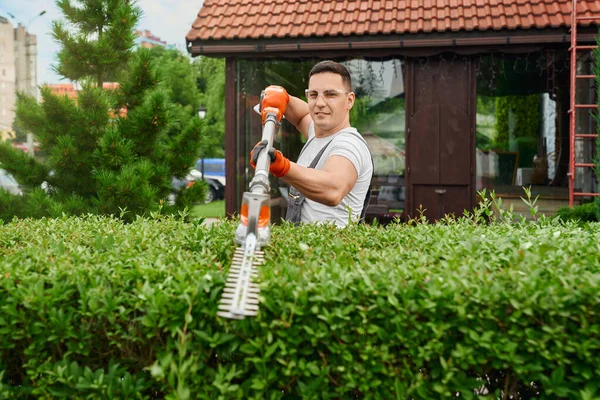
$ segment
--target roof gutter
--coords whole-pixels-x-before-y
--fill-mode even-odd
[[[239,39],[216,41],[198,41],[188,42],[188,51],[193,55],[209,55],[219,57],[254,54],[256,56],[267,53],[302,53],[320,51],[376,50],[384,50],[426,48],[431,48],[435,47],[447,50],[458,47],[466,47],[486,45],[517,45],[570,43],[570,37],[566,29],[559,31],[537,33],[528,30],[525,34],[499,34],[495,32],[491,35],[486,34],[474,35],[470,33],[459,35],[443,34],[433,38],[429,35],[403,35],[397,38],[392,38],[388,36],[370,37],[358,36],[354,38],[334,38],[330,37],[308,38],[299,38],[294,41],[287,39],[265,39],[261,40]],[[596,33],[583,33],[579,35],[579,42],[594,42]]]

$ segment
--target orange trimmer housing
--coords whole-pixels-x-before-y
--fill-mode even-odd
[[[275,114],[278,123],[280,123],[289,101],[289,96],[285,89],[281,86],[271,85],[264,90],[262,99],[261,100],[261,109],[262,123],[264,126],[268,114]]]

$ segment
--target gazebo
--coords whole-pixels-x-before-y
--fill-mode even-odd
[[[595,103],[593,79],[581,79],[576,88],[570,83],[571,9],[576,4],[578,15],[589,18],[580,21],[577,37],[578,44],[594,44],[597,31],[593,18],[600,16],[600,1],[540,0],[407,0],[332,0],[275,0],[206,0],[186,37],[189,51],[193,56],[226,57],[226,213],[236,213],[250,175],[248,153],[260,136],[260,119],[251,111],[264,87],[270,84],[282,85],[292,94],[302,98],[310,68],[319,59],[333,59],[344,63],[351,71],[357,103],[351,114],[351,123],[373,143],[372,154],[381,161],[373,183],[372,215],[415,215],[422,208],[427,216],[436,219],[447,213],[461,214],[475,205],[478,190],[488,188],[509,201],[522,195],[522,186],[531,185],[533,192],[540,195],[541,208],[548,213],[569,202],[568,177],[570,151],[588,159],[594,150],[592,137],[572,143],[569,133],[570,93],[576,89],[578,103]],[[275,145],[294,161],[303,143],[293,126],[283,122]],[[575,190],[586,193],[597,190],[591,169],[576,169]],[[591,75],[592,62],[590,49],[582,49],[574,60],[578,75]],[[284,204],[285,183],[272,178],[274,216]],[[576,120],[579,132],[596,133],[592,113],[580,111]],[[393,160],[382,162],[388,157],[402,158],[395,169],[389,167]]]

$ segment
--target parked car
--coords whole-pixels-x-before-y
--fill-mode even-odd
[[[219,177],[224,179],[226,175],[225,174],[225,158],[204,158],[204,172],[207,177],[213,179]],[[202,158],[196,161],[195,169],[202,172]],[[220,182],[224,185],[224,181]]]
[[[206,158],[197,160],[195,167],[195,169],[192,169],[188,178],[191,177],[195,180],[202,179],[202,171],[204,167],[205,180],[208,184],[210,193],[207,193],[207,197],[206,202],[209,203],[215,200],[224,199],[224,194],[226,182],[225,165],[225,158]]]
[[[22,195],[23,193],[18,183],[11,174],[4,170],[0,168],[0,188],[5,190],[12,194],[17,195]]]
[[[205,164],[205,180],[208,186],[208,189],[205,200],[205,203],[209,203],[216,200],[224,199],[226,179],[223,171],[223,176],[219,175],[209,174]],[[186,178],[190,184],[198,180],[202,180],[202,173],[196,169],[192,169]]]
[[[207,184],[207,191],[205,199],[205,203],[209,203],[216,200],[224,199],[226,176],[214,175],[206,173],[206,177],[205,180]],[[202,173],[196,169],[191,169],[185,179],[181,179],[173,177],[171,186],[172,190],[169,196],[169,204],[174,204],[176,193],[182,189],[191,185],[195,182],[202,179]]]

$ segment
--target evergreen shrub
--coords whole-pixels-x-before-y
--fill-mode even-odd
[[[572,207],[562,207],[557,210],[556,215],[557,216],[566,221],[571,220],[576,221],[587,222],[591,222],[598,221],[596,213],[596,209],[597,207],[595,203],[591,202]]]
[[[235,245],[232,239],[237,223],[225,221],[208,226],[156,214],[125,224],[116,218],[96,216],[10,221],[0,227],[0,398],[139,399],[161,398],[176,399],[327,399],[354,398],[401,399],[482,398],[594,399],[600,397],[600,224],[579,224],[542,218],[534,223],[501,221],[485,224],[464,218],[434,224],[392,224],[386,227],[358,225],[339,230],[328,226],[273,226],[271,244],[265,248],[266,262],[260,269],[261,298],[259,317],[236,321],[215,316]]]

